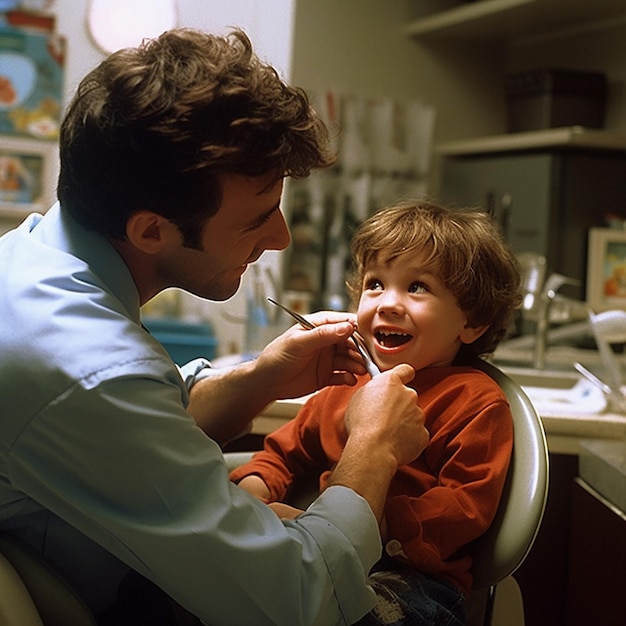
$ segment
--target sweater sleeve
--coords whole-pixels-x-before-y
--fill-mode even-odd
[[[269,501],[285,501],[297,477],[318,474],[325,465],[321,459],[324,455],[319,436],[319,424],[320,406],[323,392],[319,392],[308,400],[299,411],[295,418],[266,436],[263,450],[256,453],[248,463],[230,472],[230,480],[237,483],[249,475],[257,475],[264,481],[270,492]]]
[[[489,404],[468,420],[460,430],[437,437],[432,447],[436,448],[440,438],[446,441],[441,443],[440,467],[432,487],[419,493],[412,493],[408,490],[391,496],[386,506],[387,533],[388,545],[396,546],[396,555],[404,556],[417,568],[428,573],[445,573],[447,563],[461,558],[460,549],[486,531],[494,518],[505,481],[512,448],[512,421],[508,404],[503,399]]]

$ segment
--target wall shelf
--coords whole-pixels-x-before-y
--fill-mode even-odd
[[[626,3],[622,0],[481,0],[460,5],[452,9],[432,14],[414,21],[407,26],[406,33],[412,37],[465,40],[506,41],[520,37],[583,26],[592,26],[592,24],[626,16]]]
[[[626,134],[616,133],[600,130],[592,130],[577,126],[567,127],[498,135],[448,142],[437,145],[435,150],[438,155],[445,156],[453,156],[470,155],[500,152],[514,152],[554,148],[573,148],[618,151],[626,151]]]

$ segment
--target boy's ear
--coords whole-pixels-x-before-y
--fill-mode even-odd
[[[461,332],[459,336],[462,343],[466,344],[470,344],[480,337],[488,329],[490,324],[485,325],[473,328],[466,325]]]
[[[152,211],[146,210],[139,210],[132,214],[128,220],[126,226],[126,234],[130,242],[138,249],[147,254],[154,254],[160,252],[166,245],[171,234],[173,224],[168,220],[162,216]]]

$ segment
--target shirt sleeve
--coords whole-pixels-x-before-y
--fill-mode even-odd
[[[188,391],[191,390],[192,386],[204,378],[210,377],[219,371],[212,368],[210,361],[201,357],[202,358],[197,358],[181,366],[177,366],[180,374],[185,384]]]
[[[182,407],[180,386],[162,378],[136,376],[137,365],[121,364],[112,378],[111,372],[98,372],[40,410],[14,444],[8,463],[11,483],[154,582],[196,616],[210,624],[298,625],[303,624],[352,624],[373,607],[376,597],[367,584],[367,573],[380,556],[381,548],[377,523],[366,501],[351,490],[340,486],[326,490],[298,520],[281,522],[270,509],[230,482],[220,448],[201,431]]]

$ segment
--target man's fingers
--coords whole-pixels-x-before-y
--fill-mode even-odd
[[[415,370],[410,364],[403,363],[394,367],[392,371],[395,374],[401,379],[402,383],[406,385],[412,381],[415,375]]]

